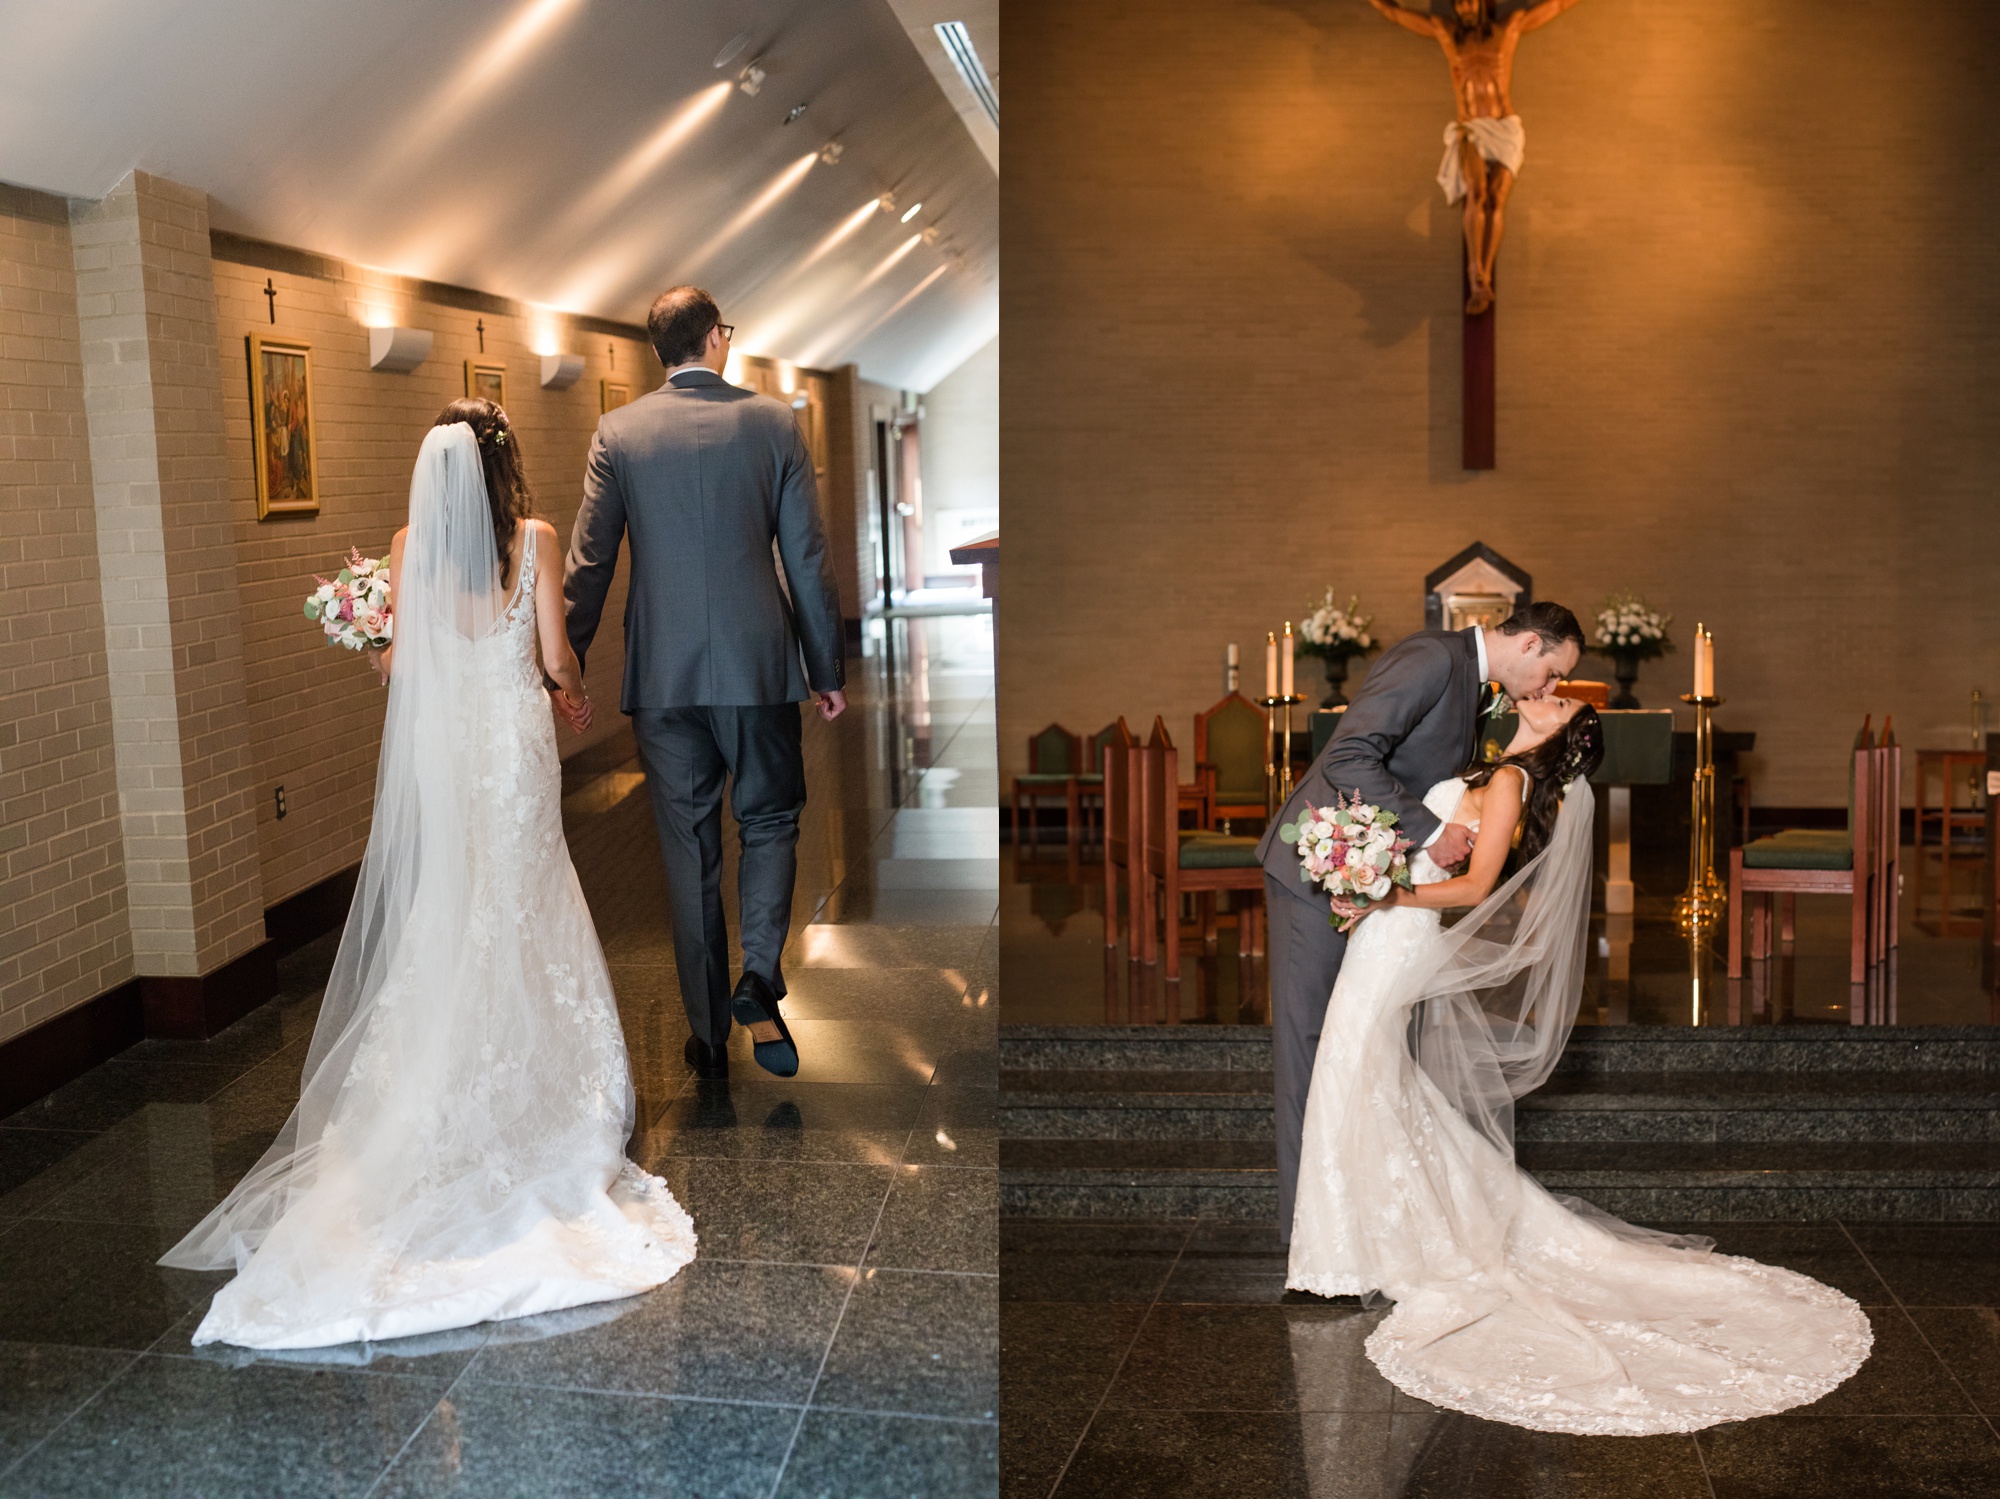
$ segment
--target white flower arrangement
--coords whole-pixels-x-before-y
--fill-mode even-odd
[[[1658,612],[1634,592],[1628,590],[1607,599],[1596,615],[1595,645],[1605,656],[1651,659],[1672,650],[1673,644],[1669,632],[1672,617]]]
[[[1333,588],[1329,584],[1322,602],[1304,617],[1301,623],[1299,649],[1303,654],[1332,659],[1342,659],[1364,655],[1375,649],[1377,642],[1370,632],[1374,618],[1361,613],[1357,596],[1351,596],[1343,607],[1337,602]]]

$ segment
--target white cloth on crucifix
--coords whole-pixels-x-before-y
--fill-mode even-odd
[[[1500,118],[1478,117],[1467,120],[1454,120],[1444,128],[1445,150],[1436,178],[1450,203],[1457,203],[1467,195],[1467,182],[1463,169],[1460,143],[1469,138],[1481,157],[1518,175],[1525,153],[1525,129],[1520,116],[1512,114]]]

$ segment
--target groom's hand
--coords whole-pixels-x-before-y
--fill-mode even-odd
[[[840,716],[847,706],[846,698],[843,690],[836,689],[828,692],[814,692],[812,696],[815,708],[823,719],[830,722]]]
[[[1473,837],[1469,829],[1458,823],[1446,823],[1437,839],[1426,849],[1430,857],[1440,869],[1451,870],[1465,863],[1472,853]]]

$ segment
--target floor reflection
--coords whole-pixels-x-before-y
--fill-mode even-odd
[[[1904,848],[1899,944],[1859,987],[1848,983],[1848,903],[1841,897],[1800,895],[1794,943],[1764,962],[1747,962],[1743,979],[1727,979],[1725,931],[1692,942],[1673,922],[1673,891],[1640,889],[1633,914],[1592,913],[1589,939],[1591,956],[1579,1025],[2000,1024],[2000,998],[1980,984],[1978,886],[1966,873],[1977,865],[1960,849],[1947,885],[1938,849]],[[1132,963],[1126,942],[1105,943],[1103,868],[1099,849],[1063,841],[1059,830],[1047,830],[1041,840],[1001,849],[1000,947],[1009,977],[1007,1019],[1010,1024],[1268,1024],[1268,978],[1263,959],[1240,955],[1226,916],[1206,947],[1184,921],[1182,979],[1170,985],[1159,966]]]
[[[640,1097],[632,1156],[665,1179],[696,1220],[701,1256],[665,1288],[627,1301],[389,1343],[275,1355],[190,1344],[221,1275],[160,1270],[153,1262],[251,1166],[290,1111],[337,933],[283,959],[280,996],[207,1043],[146,1041],[0,1123],[0,1493],[269,1495],[279,1493],[559,1493],[775,1493],[781,1488],[992,1494],[996,1459],[997,810],[989,621],[979,618],[897,621],[882,650],[852,664],[849,715],[805,728],[809,799],[786,970],[802,1068],[790,1081],[762,1074],[739,1030],[728,1083],[695,1083],[680,1057],[687,1029],[674,972],[656,833],[629,735],[566,764],[563,809],[573,857],[611,968]],[[725,833],[724,907],[736,922],[734,838]]]

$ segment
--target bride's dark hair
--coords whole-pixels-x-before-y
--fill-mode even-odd
[[[1577,777],[1593,775],[1602,763],[1604,748],[1602,723],[1594,707],[1584,703],[1561,730],[1523,752],[1475,767],[1463,776],[1468,787],[1486,787],[1501,766],[1514,765],[1529,777],[1530,789],[1522,820],[1519,856],[1522,863],[1536,856],[1549,843],[1567,786]]]
[[[504,409],[492,401],[477,397],[452,400],[436,417],[434,427],[462,423],[471,427],[477,440],[499,562],[501,587],[508,586],[511,544],[519,522],[532,514],[533,497],[526,478],[517,440]]]

